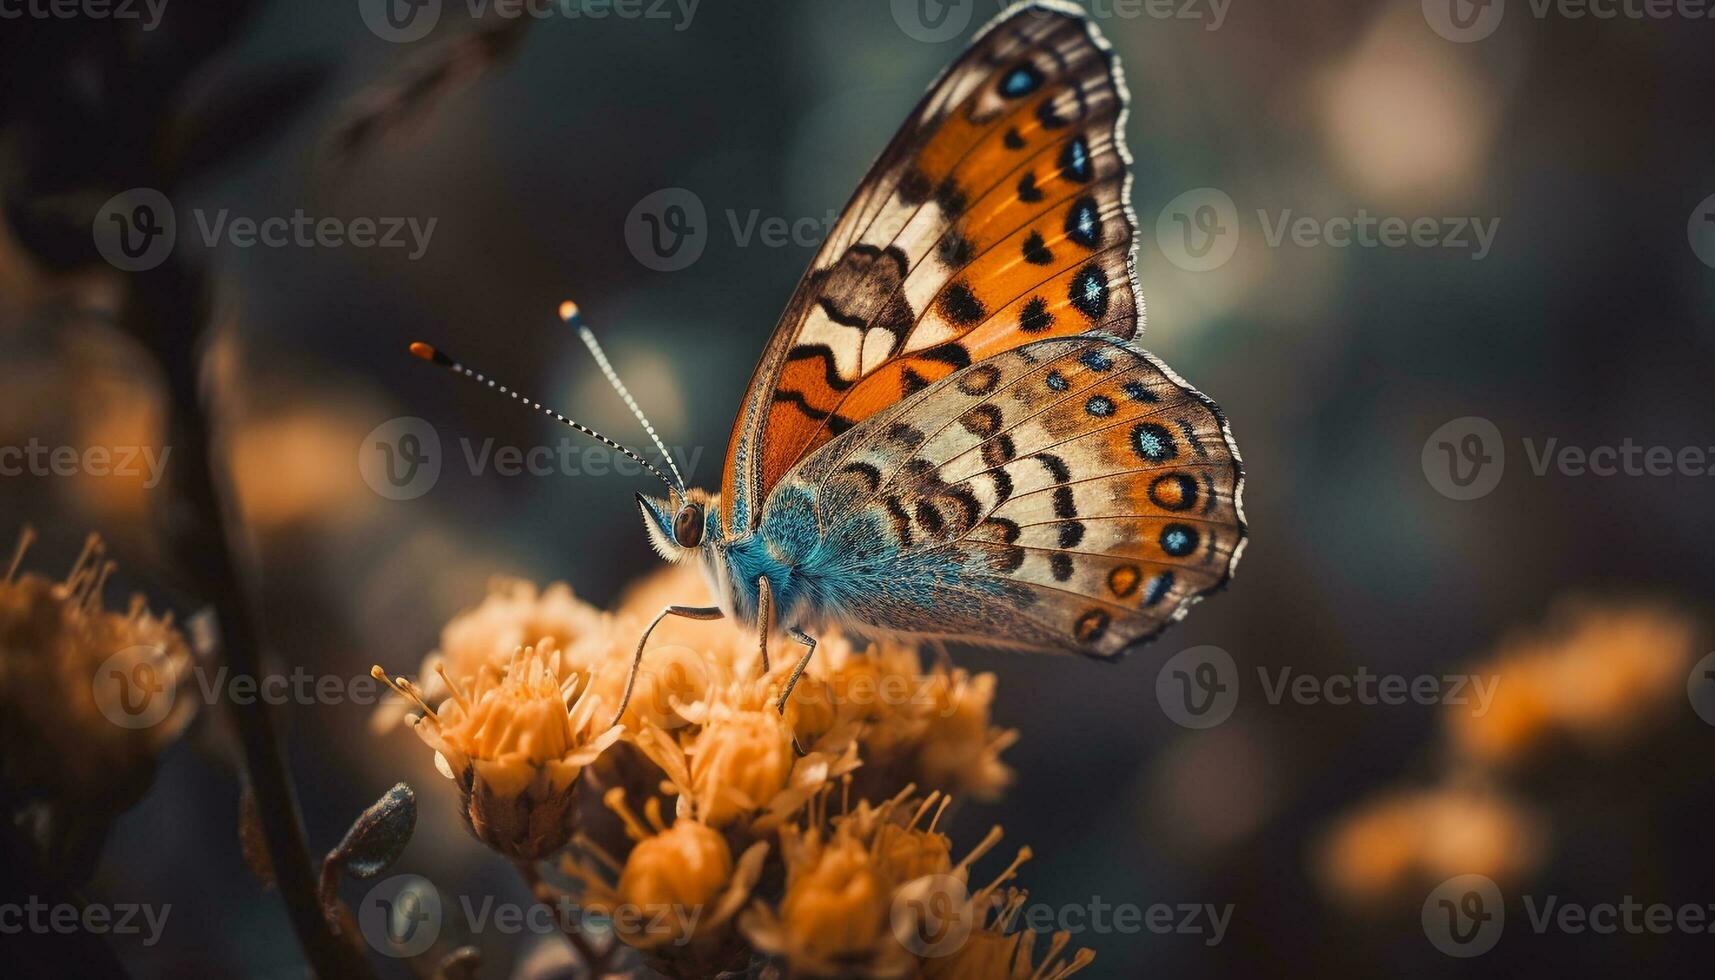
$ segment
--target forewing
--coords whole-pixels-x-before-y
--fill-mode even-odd
[[[1126,96],[1115,58],[1093,25],[1071,6],[1031,4],[1012,8],[986,30],[932,88],[865,179],[793,296],[759,364],[734,427],[722,485],[727,527],[741,534],[759,520],[757,506],[791,467],[838,434],[962,368],[1031,341],[1098,330],[1127,339],[1139,330],[1142,305],[1133,282],[1129,162],[1122,134]]]
[[[1100,335],[1034,342],[958,371],[818,450],[785,481],[812,492],[829,542],[882,534],[843,574],[859,585],[847,591],[841,615],[868,627],[1113,657],[1157,634],[1198,600],[1228,583],[1245,542],[1240,455],[1218,407],[1141,348]],[[887,586],[910,569],[933,569],[910,598]]]

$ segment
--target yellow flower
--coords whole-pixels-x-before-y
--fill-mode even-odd
[[[576,689],[577,677],[562,681],[563,664],[557,651],[546,658],[528,647],[516,653],[501,676],[482,672],[467,686],[442,677],[452,696],[436,709],[429,706],[422,691],[402,678],[389,681],[378,666],[372,672],[426,712],[411,722],[421,739],[437,752],[436,765],[459,786],[467,825],[478,839],[516,860],[536,860],[561,848],[571,836],[572,796],[580,771],[622,735],[618,726],[592,734],[593,717],[600,700],[583,696],[568,704]]]
[[[1339,821],[1322,846],[1321,871],[1326,886],[1338,897],[1361,904],[1391,897],[1461,874],[1475,873],[1502,880],[1518,879],[1534,867],[1542,853],[1543,830],[1539,820],[1496,792],[1476,787],[1449,787],[1397,793],[1367,804]]]
[[[639,949],[656,950],[659,957],[697,959],[711,947],[724,952],[720,937],[759,879],[769,847],[764,841],[752,844],[735,864],[726,838],[720,832],[687,817],[664,826],[657,798],[650,798],[645,808],[646,825],[625,805],[623,789],[615,788],[605,794],[603,803],[619,817],[634,845],[623,866],[584,837],[579,842],[586,855],[619,877],[613,886],[589,861],[566,856],[560,865],[567,874],[583,883],[582,901],[587,908],[610,916],[619,939]]]
[[[1557,733],[1603,748],[1622,742],[1662,715],[1661,707],[1683,696],[1685,677],[1693,658],[1695,630],[1688,618],[1673,610],[1654,606],[1570,603],[1557,608],[1544,629],[1509,639],[1491,662],[1479,666],[1474,672],[1494,683],[1494,697],[1486,712],[1479,713],[1468,705],[1448,708],[1451,740],[1466,756],[1491,764],[1515,761]]]
[[[889,899],[886,879],[872,864],[868,850],[858,840],[837,834],[833,842],[819,851],[806,867],[796,870],[789,881],[780,910],[789,948],[815,960],[830,961],[869,954],[883,934]]]
[[[194,664],[185,636],[174,626],[171,614],[157,617],[137,595],[123,612],[105,610],[101,594],[115,563],[104,560],[101,541],[92,535],[68,576],[61,582],[18,570],[34,534],[26,529],[0,583],[0,717],[5,717],[5,736],[0,742],[6,781],[25,798],[123,809],[148,787],[156,755],[180,736],[196,712],[196,700],[186,695]]]

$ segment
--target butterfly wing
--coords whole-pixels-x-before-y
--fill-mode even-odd
[[[1004,12],[931,89],[866,177],[795,292],[753,376],[732,433],[722,486],[723,525],[738,537],[757,526],[766,497],[794,464],[859,422],[971,364],[1034,340],[1098,330],[1126,339],[1138,332],[1143,309],[1133,278],[1128,154],[1121,138],[1127,97],[1117,63],[1098,30],[1073,7],[1030,2]]]
[[[813,503],[826,551],[841,557],[819,572],[837,586],[821,587],[827,615],[858,627],[1113,657],[1152,637],[1230,579],[1246,540],[1240,455],[1219,408],[1148,353],[1130,343],[1096,334],[1033,342],[964,368],[869,419],[808,457],[782,481],[780,493]]]

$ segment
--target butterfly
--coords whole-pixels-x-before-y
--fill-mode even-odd
[[[666,618],[733,619],[756,628],[765,674],[769,635],[778,628],[804,648],[777,704],[782,711],[816,647],[815,631],[830,624],[865,635],[891,635],[1117,658],[1183,617],[1193,603],[1228,584],[1246,542],[1241,457],[1220,408],[1135,342],[1145,316],[1136,281],[1128,151],[1122,138],[1128,98],[1117,56],[1078,8],[1037,0],[1004,11],[935,82],[862,182],[793,294],[760,359],[733,427],[719,493],[690,488],[571,303],[561,309],[665,457],[672,479],[617,443],[501,385],[498,389],[642,462],[668,486],[666,496],[636,496],[647,533],[662,558],[698,566],[717,604],[667,606],[638,640],[626,700],[652,631]],[[495,382],[424,344],[413,351],[495,388]]]

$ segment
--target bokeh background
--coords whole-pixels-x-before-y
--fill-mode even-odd
[[[1711,19],[1574,17],[1514,0],[1481,38],[1450,40],[1432,2],[1233,1],[1222,11],[1187,0],[1168,18],[1107,1],[1094,8],[1127,71],[1146,345],[1224,405],[1246,457],[1252,542],[1232,588],[1122,665],[957,649],[958,663],[999,674],[996,720],[1023,733],[1008,755],[1019,781],[1002,802],[960,809],[954,838],[971,841],[993,822],[1037,854],[1021,874],[1037,904],[1232,904],[1226,936],[1082,931],[1097,977],[1594,975],[1627,967],[1672,976],[1707,970],[1707,935],[1534,934],[1520,896],[1584,903],[1715,904],[1715,856],[1708,846],[1715,728],[1700,719],[1695,663],[1708,652],[1711,476],[1534,474],[1525,445],[1607,446],[1715,447],[1715,202]],[[821,232],[925,87],[996,5],[706,0],[651,16],[475,18],[454,2],[425,39],[396,44],[367,28],[356,0],[168,4],[156,30],[91,20],[7,20],[0,152],[0,445],[162,445],[172,376],[127,305],[128,275],[102,262],[90,239],[91,216],[113,193],[160,187],[180,217],[170,268],[199,304],[160,315],[201,317],[202,382],[248,591],[273,669],[356,678],[373,663],[408,671],[496,573],[566,583],[600,606],[655,565],[631,499],[645,479],[589,472],[510,477],[466,465],[463,447],[557,445],[563,431],[403,355],[423,338],[635,446],[643,436],[553,309],[573,296],[667,441],[693,457],[692,483],[718,485],[728,429],[756,358]],[[303,965],[276,894],[259,888],[240,859],[234,737],[219,713],[205,711],[107,841],[90,896],[173,905],[161,943],[102,939],[134,976],[289,976]],[[278,712],[312,844],[331,847],[353,815],[399,778],[422,791],[422,822],[402,865],[459,894],[523,897],[512,871],[463,832],[448,785],[408,733],[374,734],[368,706],[288,705]],[[201,608],[165,538],[178,518],[170,491],[135,478],[25,475],[0,477],[0,538],[37,527],[27,567],[59,574],[96,530],[121,563],[110,596],[137,591],[186,617]],[[1313,675],[1498,673],[1506,699],[1482,719],[1448,705],[1269,704],[1256,670]],[[189,213],[435,219],[427,249],[204,246]],[[1368,215],[1496,222],[1492,247],[1272,245],[1264,227],[1289,214],[1323,219]],[[1508,896],[1506,933],[1491,952],[1461,961],[1436,950],[1419,919],[1429,889],[1464,871],[1491,875]],[[1217,645],[1237,662],[1241,693],[1231,719],[1205,731],[1178,726],[1157,702],[1157,671],[1176,652]],[[374,493],[359,470],[366,433],[403,415],[432,425],[445,452],[433,489],[408,501]],[[1473,415],[1493,422],[1506,456],[1499,484],[1477,500],[1452,499],[1423,459],[1442,424]],[[672,272],[649,268],[626,242],[638,203],[664,188],[684,188],[705,206],[700,258]],[[1206,187],[1235,202],[1231,259],[1197,272],[1156,228],[1169,201]],[[484,976],[505,977],[556,957],[558,941],[483,935]],[[776,246],[737,233],[751,220],[817,223],[816,233]],[[946,41],[922,41],[924,12],[969,22]]]

